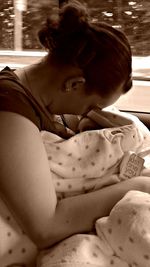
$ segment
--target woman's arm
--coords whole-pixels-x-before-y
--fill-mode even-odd
[[[47,230],[54,215],[57,203],[56,195],[52,180],[46,153],[38,128],[28,119],[18,114],[9,112],[0,112],[0,123],[1,127],[0,134],[0,193],[24,229],[35,242],[38,243],[41,237]]]
[[[125,193],[132,189],[146,191],[150,192],[150,180],[148,177],[136,178],[104,188],[98,191],[61,200],[58,204],[52,179],[46,154],[38,128],[32,122],[18,114],[7,112],[0,112],[0,120],[1,124],[0,137],[0,192],[2,197],[6,202],[8,206],[12,211],[23,228],[32,240],[36,243],[39,248],[46,248],[67,237],[76,233],[80,233],[87,232],[93,229],[94,223],[97,218],[108,215],[113,206],[123,197]],[[148,187],[144,186],[145,183]]]

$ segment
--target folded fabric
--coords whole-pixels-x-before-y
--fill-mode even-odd
[[[37,249],[35,245],[22,230],[21,228],[14,218],[12,214],[7,207],[4,202],[0,199],[0,267],[34,267],[35,265],[37,253]]]
[[[72,237],[68,238],[56,245],[54,247],[39,254],[37,267],[70,267],[68,266],[77,267],[83,266],[90,267],[108,267],[112,266],[117,267],[150,267],[150,194],[132,190],[127,193],[114,207],[111,211],[109,216],[98,219],[95,224],[96,232],[97,235],[73,235]]]
[[[127,176],[121,177],[120,175],[130,163],[130,171],[136,168],[139,170],[139,164],[141,173],[147,170],[147,175],[150,174],[150,169],[148,164],[143,166],[144,160],[150,157],[150,132],[137,118],[120,112],[115,109],[110,111],[106,110],[105,111],[95,110],[86,115],[100,125],[101,130],[91,130],[80,133],[67,140],[58,137],[50,133],[44,132],[41,133],[46,150],[53,179],[58,197],[67,197],[71,195],[87,192],[91,190],[95,190],[111,183],[119,182]],[[97,235],[74,235],[66,239],[48,250],[43,251],[39,256],[37,267],[108,267],[112,266],[117,267],[133,267],[150,267],[150,260],[149,235],[145,242],[142,238],[143,231],[148,231],[147,217],[149,211],[140,207],[140,198],[137,197],[138,192],[131,192],[120,202],[114,208],[110,216],[99,219],[96,223],[96,227]],[[137,260],[136,255],[140,250],[140,259]],[[141,224],[142,217],[145,217],[145,223]],[[133,198],[130,205],[130,197],[134,193]],[[137,208],[132,208],[136,204],[136,200],[138,200]],[[143,250],[139,249],[144,244]],[[134,248],[136,252],[132,255]],[[132,175],[127,177],[127,179],[132,177]],[[146,261],[149,265],[144,265]],[[143,193],[140,194],[142,199]],[[127,205],[123,205],[124,201]],[[134,223],[134,218],[137,224]],[[141,210],[141,214],[138,210]]]
[[[107,243],[112,249],[115,255],[129,264],[128,266],[145,267],[150,267],[150,194],[137,191],[129,191],[114,207],[111,212],[109,216],[101,218],[96,221],[96,228],[97,234],[101,240],[101,242]]]
[[[128,267],[128,264],[114,255],[113,256],[113,251],[109,245],[106,245],[105,251],[102,246],[102,243],[98,236],[94,235],[78,234],[66,239],[61,242],[50,249],[46,250],[39,254],[37,262],[37,267],[113,267]]]
[[[67,140],[61,138],[57,135],[47,132],[41,132],[47,155],[52,176],[56,190],[57,196],[61,198],[94,190],[113,183],[120,182],[121,179],[119,175],[121,163],[126,152],[131,151],[141,155],[145,160],[144,167],[141,173],[145,174],[150,176],[150,156],[145,152],[150,144],[150,134],[148,129],[136,118],[120,112],[115,109],[108,109],[103,111],[97,110],[91,112],[86,115],[93,120],[97,121],[100,126],[101,130],[92,130],[80,133],[71,137]],[[6,267],[15,264],[22,265],[30,267],[35,259],[37,254],[37,250],[35,245],[31,241],[23,232],[2,200],[0,198],[0,267]],[[102,252],[99,253],[101,259],[102,256],[102,262],[106,262],[108,267],[118,260],[111,255],[107,261]],[[96,261],[91,260],[90,262],[91,266],[104,266],[102,265],[97,265]],[[84,247],[80,244],[84,244],[86,238],[83,243],[79,242],[81,249],[80,257],[84,251]],[[122,260],[120,265],[113,265],[115,266],[124,267]],[[86,255],[91,247],[88,245]],[[81,266],[86,266],[84,261]],[[68,266],[61,263],[61,266]],[[85,256],[85,261],[88,261]]]
[[[92,111],[87,115],[105,128],[99,130],[91,130],[80,133],[73,136],[66,141],[58,136],[48,132],[43,132],[41,133],[47,154],[52,175],[56,191],[60,198],[69,196],[94,190],[110,184],[118,182],[121,180],[120,171],[120,164],[126,152],[134,152],[137,154],[148,149],[150,145],[150,133],[149,131],[138,118],[128,114],[119,112],[118,110],[102,110],[104,111],[99,110]],[[146,158],[150,157],[150,149]],[[144,170],[143,165],[141,170]],[[109,128],[106,128],[107,124]],[[110,125],[115,127],[109,127]]]

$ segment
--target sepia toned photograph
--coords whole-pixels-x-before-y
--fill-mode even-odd
[[[0,267],[150,267],[150,29],[150,0],[4,0],[0,0]]]

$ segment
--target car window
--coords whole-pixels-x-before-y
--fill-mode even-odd
[[[66,1],[60,0],[44,0],[40,1],[34,0],[0,0],[0,23],[1,27],[0,36],[0,49],[21,50],[40,50],[42,49],[39,43],[35,34],[42,24],[46,17],[50,16],[51,13],[53,17],[57,17],[58,11],[58,6]],[[123,30],[127,35],[130,41],[131,46],[132,50],[134,56],[149,56],[150,54],[149,39],[150,41],[150,33],[149,29],[150,25],[150,0],[137,0],[133,1],[123,0],[110,0],[106,1],[92,0],[85,0],[87,1],[78,0],[90,7],[91,14],[95,20],[100,20],[106,22],[110,24],[114,27]]]
[[[0,24],[1,28],[0,33],[0,68],[2,69],[6,64],[12,67],[20,67],[33,62],[42,57],[46,53],[41,46],[38,41],[36,33],[37,31],[42,25],[46,18],[52,14],[53,18],[57,20],[59,6],[62,5],[65,0],[39,0],[41,1],[33,0],[0,0]],[[138,97],[139,89],[146,100],[150,99],[150,93],[148,94],[150,90],[150,29],[150,1],[148,0],[90,0],[78,0],[90,8],[90,12],[94,20],[100,20],[109,23],[114,27],[124,31],[128,38],[131,46],[133,57],[132,61],[134,85],[136,97]],[[146,105],[139,100],[144,109]],[[136,109],[141,109],[140,104]],[[128,105],[132,102],[127,100]]]

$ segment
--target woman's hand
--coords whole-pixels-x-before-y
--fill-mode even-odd
[[[148,193],[150,194],[150,177],[142,175],[143,176],[140,176],[134,177],[127,181],[126,180],[126,185],[128,182],[130,187],[131,186],[132,188],[132,184],[134,188],[135,186],[135,190],[136,190]]]
[[[150,169],[144,168],[141,173],[141,176],[146,176],[150,177]],[[149,179],[150,179],[150,178],[149,177]]]

